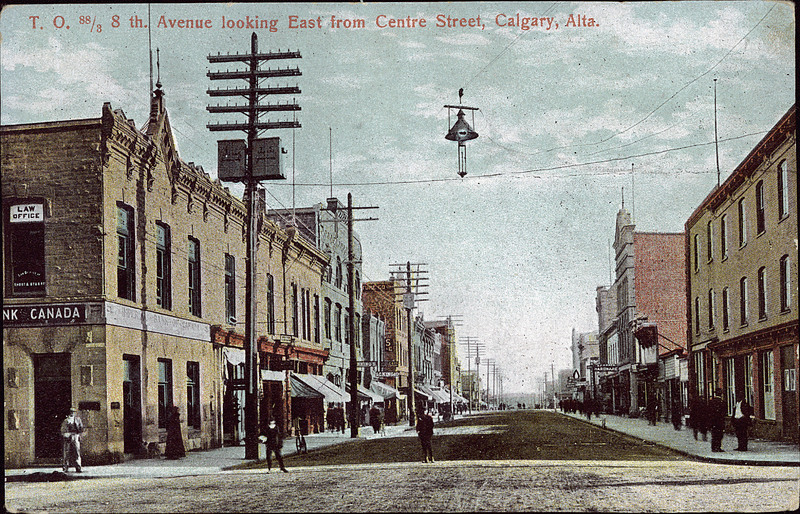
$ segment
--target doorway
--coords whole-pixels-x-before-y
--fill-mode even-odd
[[[135,355],[123,355],[123,427],[124,453],[136,453],[141,451],[142,440],[141,391],[140,368],[140,357]]]
[[[71,355],[67,353],[54,353],[50,354],[34,354],[34,417],[35,457],[39,459],[62,458],[62,438],[60,432],[61,421],[68,415],[71,404]]]
[[[785,439],[798,440],[798,410],[797,387],[797,377],[795,356],[796,350],[794,344],[780,347],[782,379],[783,386],[782,389],[782,430]]]

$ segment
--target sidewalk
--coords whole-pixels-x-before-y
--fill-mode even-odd
[[[747,452],[735,451],[737,440],[734,434],[725,433],[722,442],[723,452],[712,452],[710,444],[711,437],[709,432],[707,441],[703,441],[700,433],[697,440],[694,439],[692,429],[683,425],[680,430],[675,430],[670,422],[659,422],[654,426],[649,425],[648,421],[642,418],[631,418],[609,414],[593,415],[590,422],[585,416],[578,413],[561,413],[565,415],[632,436],[639,439],[670,448],[680,453],[703,461],[730,464],[800,466],[800,447],[794,444],[755,439],[749,439]]]
[[[76,473],[72,467],[69,473],[63,473],[60,466],[37,467],[14,469],[5,469],[6,481],[56,481],[64,479],[103,478],[116,477],[156,478],[199,475],[217,473],[228,467],[248,462],[244,457],[246,448],[242,445],[225,447],[208,450],[187,451],[184,459],[170,460],[161,458],[135,459],[116,464],[96,466],[84,466],[82,473]],[[327,432],[305,436],[308,451],[353,440],[350,436],[350,432],[348,428],[345,433]],[[359,439],[368,439],[380,437],[396,437],[409,430],[415,436],[414,429],[406,422],[387,426],[385,435],[375,435],[371,427],[361,427],[359,431]],[[297,453],[295,437],[291,436],[284,440],[282,455],[287,456]],[[258,444],[259,460],[267,458],[264,444]]]

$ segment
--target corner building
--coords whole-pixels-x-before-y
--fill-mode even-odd
[[[87,428],[83,443],[84,463],[90,465],[120,461],[141,453],[145,444],[154,443],[165,449],[167,407],[177,405],[186,450],[221,446],[224,432],[234,431],[242,410],[223,400],[234,391],[230,361],[241,355],[243,324],[246,244],[245,205],[197,166],[179,159],[160,87],[152,97],[149,121],[141,130],[121,112],[104,103],[100,118],[50,122],[0,127],[3,201],[3,336],[5,465],[10,467],[59,462],[61,453],[60,423],[71,406],[76,407]],[[308,361],[306,366],[319,373],[327,353],[312,341],[299,340],[282,343],[277,335],[285,332],[292,280],[317,290],[327,257],[263,218],[259,238],[258,330],[262,353],[280,354],[282,360]],[[282,372],[276,411],[290,412],[290,372]],[[287,274],[286,262],[300,261],[304,265]]]
[[[796,106],[792,106],[722,184],[714,188],[686,222],[687,287],[688,319],[687,336],[690,342],[689,377],[690,399],[707,399],[717,387],[723,390],[729,416],[733,415],[737,396],[743,395],[754,408],[752,434],[756,437],[797,441],[800,422],[798,388],[798,340]]]

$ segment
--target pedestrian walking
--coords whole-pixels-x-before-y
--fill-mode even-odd
[[[658,403],[655,395],[651,395],[648,401],[646,409],[646,414],[650,425],[655,426],[657,417],[657,407]]]
[[[418,417],[416,427],[423,451],[423,462],[434,462],[432,450],[432,440],[434,424],[432,416],[427,411],[421,411]]]
[[[337,427],[344,435],[346,426],[345,419],[344,411],[343,407],[336,407],[336,413]]]
[[[381,424],[381,411],[377,406],[373,405],[369,412],[369,422],[373,429],[375,435],[377,435],[379,432]]]
[[[337,427],[336,428],[335,413],[335,409],[331,407],[328,407],[326,414],[327,429],[330,431],[335,431]]]
[[[725,451],[721,447],[724,431],[724,425],[726,413],[726,406],[722,396],[722,389],[717,388],[708,403],[708,421],[711,432],[711,448],[713,452],[721,452]]]
[[[260,441],[266,445],[266,456],[269,473],[271,470],[272,458],[271,458],[273,451],[282,472],[288,472],[284,465],[281,452],[283,444],[283,436],[280,430],[277,426],[275,420],[270,420],[265,434],[259,437]]]
[[[698,440],[698,432],[702,434],[702,440],[707,441],[708,424],[707,415],[708,405],[704,398],[699,397],[693,400],[690,407],[690,424],[693,430],[693,435],[695,440]]]
[[[84,425],[76,410],[73,406],[61,424],[60,429],[63,441],[62,448],[62,466],[64,472],[68,472],[69,467],[75,467],[77,473],[82,472],[81,459],[81,436],[84,431]]]
[[[180,414],[177,406],[173,405],[169,407],[166,423],[167,437],[165,451],[165,457],[168,459],[177,459],[185,457],[185,449],[181,432],[180,421]]]
[[[752,414],[752,408],[741,393],[738,397],[732,422],[734,427],[738,442],[736,451],[747,451],[748,439],[748,430],[750,423],[750,418]]]
[[[675,430],[680,430],[682,425],[683,409],[681,402],[679,398],[674,399],[671,407],[671,419],[673,426]]]

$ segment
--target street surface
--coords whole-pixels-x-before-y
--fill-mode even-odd
[[[93,478],[51,482],[5,482],[5,500],[8,511],[31,512],[358,512],[583,511],[636,512],[783,511],[797,510],[800,496],[800,466],[751,466],[696,462],[664,448],[548,411],[511,411],[476,415],[436,425],[433,443],[437,463],[421,464],[419,445],[412,430],[403,430],[400,436],[358,439],[285,458],[289,473],[268,472],[263,461],[212,474],[195,474],[187,467],[186,476]]]
[[[6,483],[6,506],[24,512],[304,512],[525,511],[696,512],[791,511],[798,507],[800,468],[752,467],[674,461],[654,462],[537,461],[450,461],[431,464],[409,463],[291,468],[289,473],[254,471],[225,472],[215,475],[153,479],[99,479],[52,483]]]

